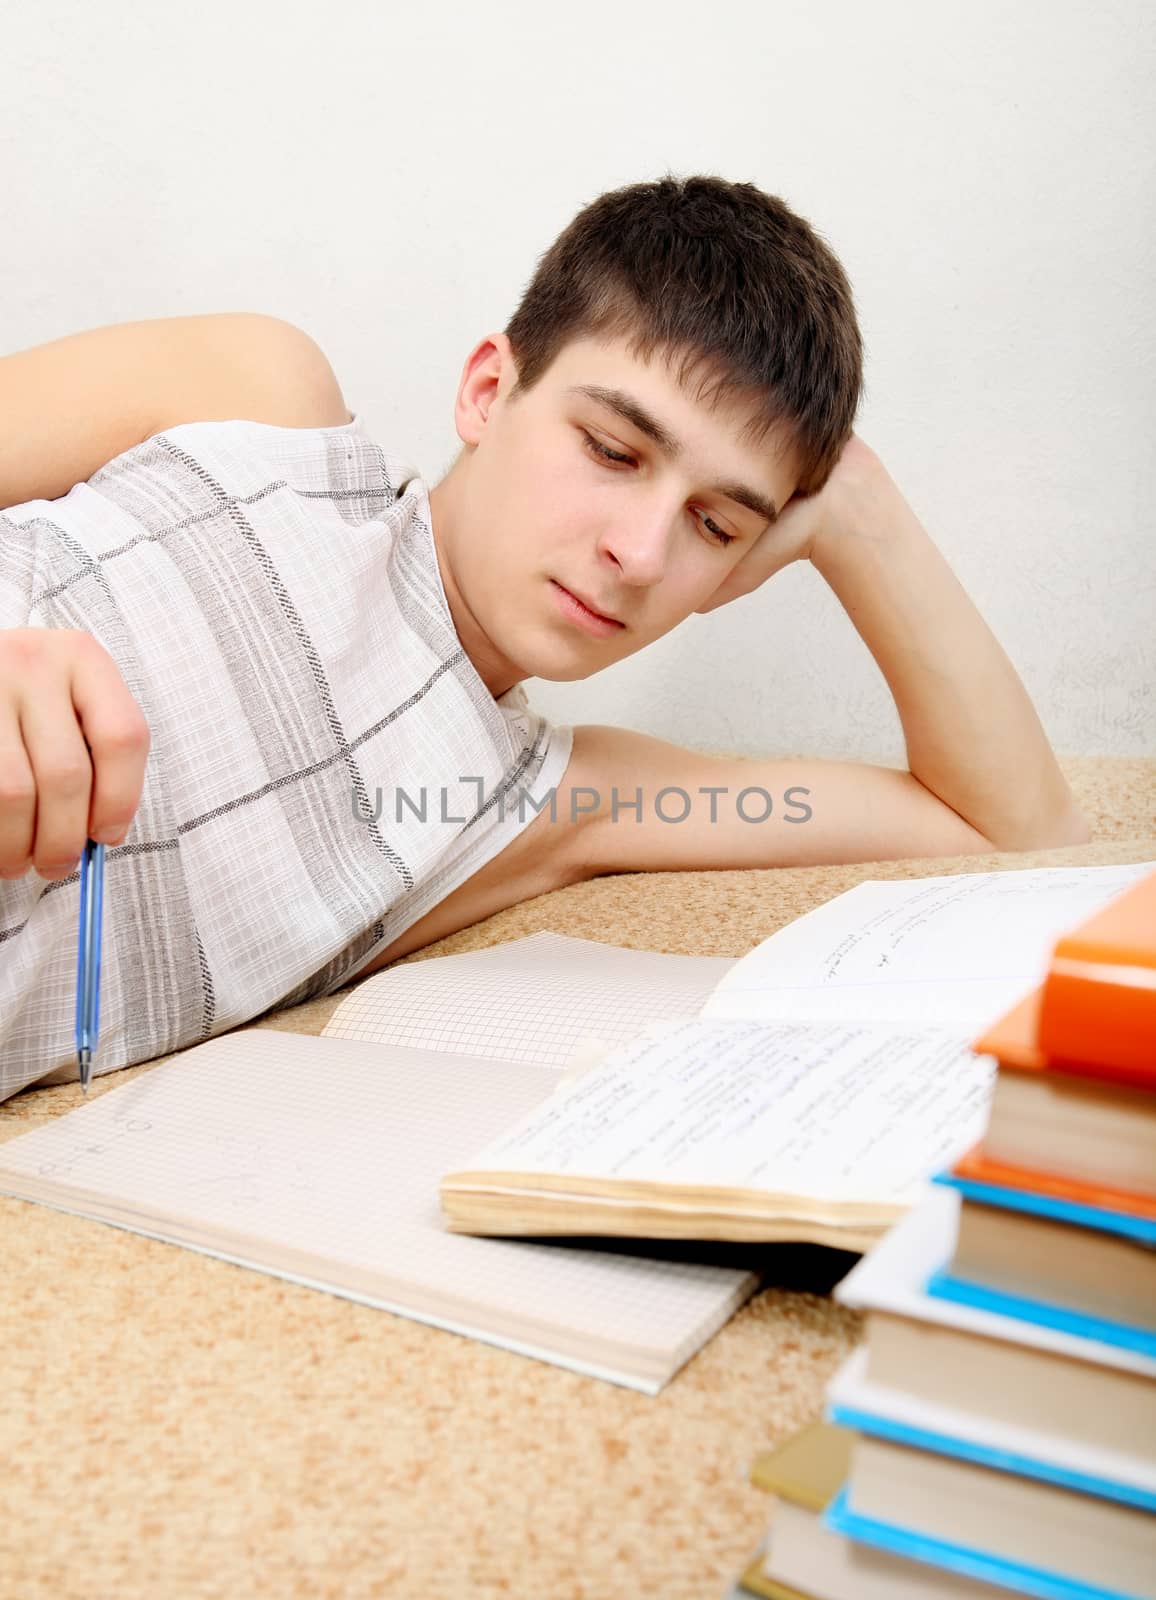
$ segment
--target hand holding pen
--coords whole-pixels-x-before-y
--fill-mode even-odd
[[[150,739],[146,720],[113,659],[96,637],[78,630],[32,627],[0,630],[0,879],[23,878],[32,868],[46,880],[64,879],[80,868],[81,935],[76,1020],[81,1082],[87,1086],[99,1017],[99,958],[104,846],[122,843],[140,803]]]

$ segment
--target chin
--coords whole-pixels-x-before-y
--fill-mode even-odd
[[[591,676],[612,663],[608,661],[593,659],[593,653],[580,648],[569,648],[558,640],[546,641],[527,641],[526,647],[510,657],[516,661],[519,673],[524,677],[534,677],[544,681],[563,682],[578,681]]]
[[[560,668],[540,669],[534,672],[533,676],[543,681],[562,682],[568,682],[579,681],[589,677],[604,669],[602,664],[591,666],[576,666],[570,670],[565,670]]]

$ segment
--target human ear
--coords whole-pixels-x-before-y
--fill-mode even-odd
[[[516,376],[508,338],[502,332],[494,332],[481,339],[468,356],[463,367],[455,407],[455,426],[459,437],[466,445],[477,445],[489,419],[491,408],[501,388],[509,388]]]

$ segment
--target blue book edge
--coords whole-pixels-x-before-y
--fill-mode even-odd
[[[1156,1358],[1156,1332],[1124,1323],[1096,1317],[1087,1313],[991,1288],[954,1275],[943,1268],[932,1273],[925,1284],[925,1293],[930,1297],[960,1304],[976,1309],[1050,1328],[1067,1334],[1136,1352],[1150,1358]]]
[[[1120,1235],[1146,1245],[1156,1244],[1156,1220],[1112,1209],[1069,1200],[1003,1185],[960,1177],[949,1170],[935,1175],[931,1181],[957,1190],[967,1199],[980,1204],[1037,1215],[1070,1223],[1093,1230]]]
[[[969,1461],[997,1470],[1051,1483],[1097,1497],[1156,1512],[1156,1493],[1135,1486],[1058,1466],[1054,1463],[920,1428],[897,1420],[836,1403],[829,1406],[828,1415],[833,1422],[864,1433],[932,1452]]]
[[[1036,1600],[1145,1600],[1142,1596],[1091,1586],[1058,1573],[1022,1564],[976,1548],[953,1544],[921,1533],[898,1524],[884,1523],[855,1512],[849,1507],[847,1485],[843,1486],[821,1516],[822,1523],[835,1533],[910,1559],[1032,1596]]]

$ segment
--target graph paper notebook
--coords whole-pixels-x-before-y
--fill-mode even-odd
[[[365,981],[341,1004],[321,1038],[255,1029],[211,1040],[37,1131],[0,1146],[0,1190],[179,1243],[655,1393],[758,1286],[741,1251],[706,1250],[707,1260],[680,1262],[691,1250],[632,1243],[601,1247],[464,1238],[447,1229],[438,1208],[439,1179],[464,1167],[479,1146],[517,1125],[558,1089],[563,1093],[645,1027],[691,1025],[730,974],[774,948],[771,971],[828,975],[831,945],[877,927],[875,906],[865,924],[857,889],[817,929],[808,917],[774,935],[742,962],[641,952],[548,934],[486,950],[394,967]],[[925,939],[958,900],[988,896],[995,912],[986,928],[972,922],[934,943],[928,959],[938,972],[1003,971],[1024,934],[1024,914],[1038,944],[1041,919],[1059,932],[1139,869],[1093,869],[1056,879],[1048,872],[954,878],[927,906],[919,880],[888,886],[890,914],[897,915],[895,893],[910,895]],[[955,1006],[961,1048],[987,1017]],[[910,977],[898,963],[881,980],[901,1001]],[[910,1118],[912,1085],[900,1086],[893,1121]],[[1015,896],[990,878],[1043,878],[1040,890],[1021,883]],[[924,1003],[935,978],[925,961],[913,975]],[[864,1234],[898,1204],[894,1184]],[[757,974],[740,999],[757,1007],[764,982]],[[795,1222],[790,1238],[816,1237]]]
[[[609,1250],[468,1238],[446,1232],[436,1212],[437,1177],[471,1150],[480,1132],[497,1131],[551,1090],[550,1076],[533,1066],[347,1040],[252,1029],[207,1042],[0,1148],[0,1191],[178,1244],[654,1395],[759,1286],[756,1274],[730,1265]]]
[[[670,955],[544,932],[480,950],[397,966],[370,977],[344,999],[323,1030],[324,1036],[353,1038],[527,1063],[556,1074],[634,1037],[648,1022],[697,1016],[714,988],[736,963],[730,958]]]

